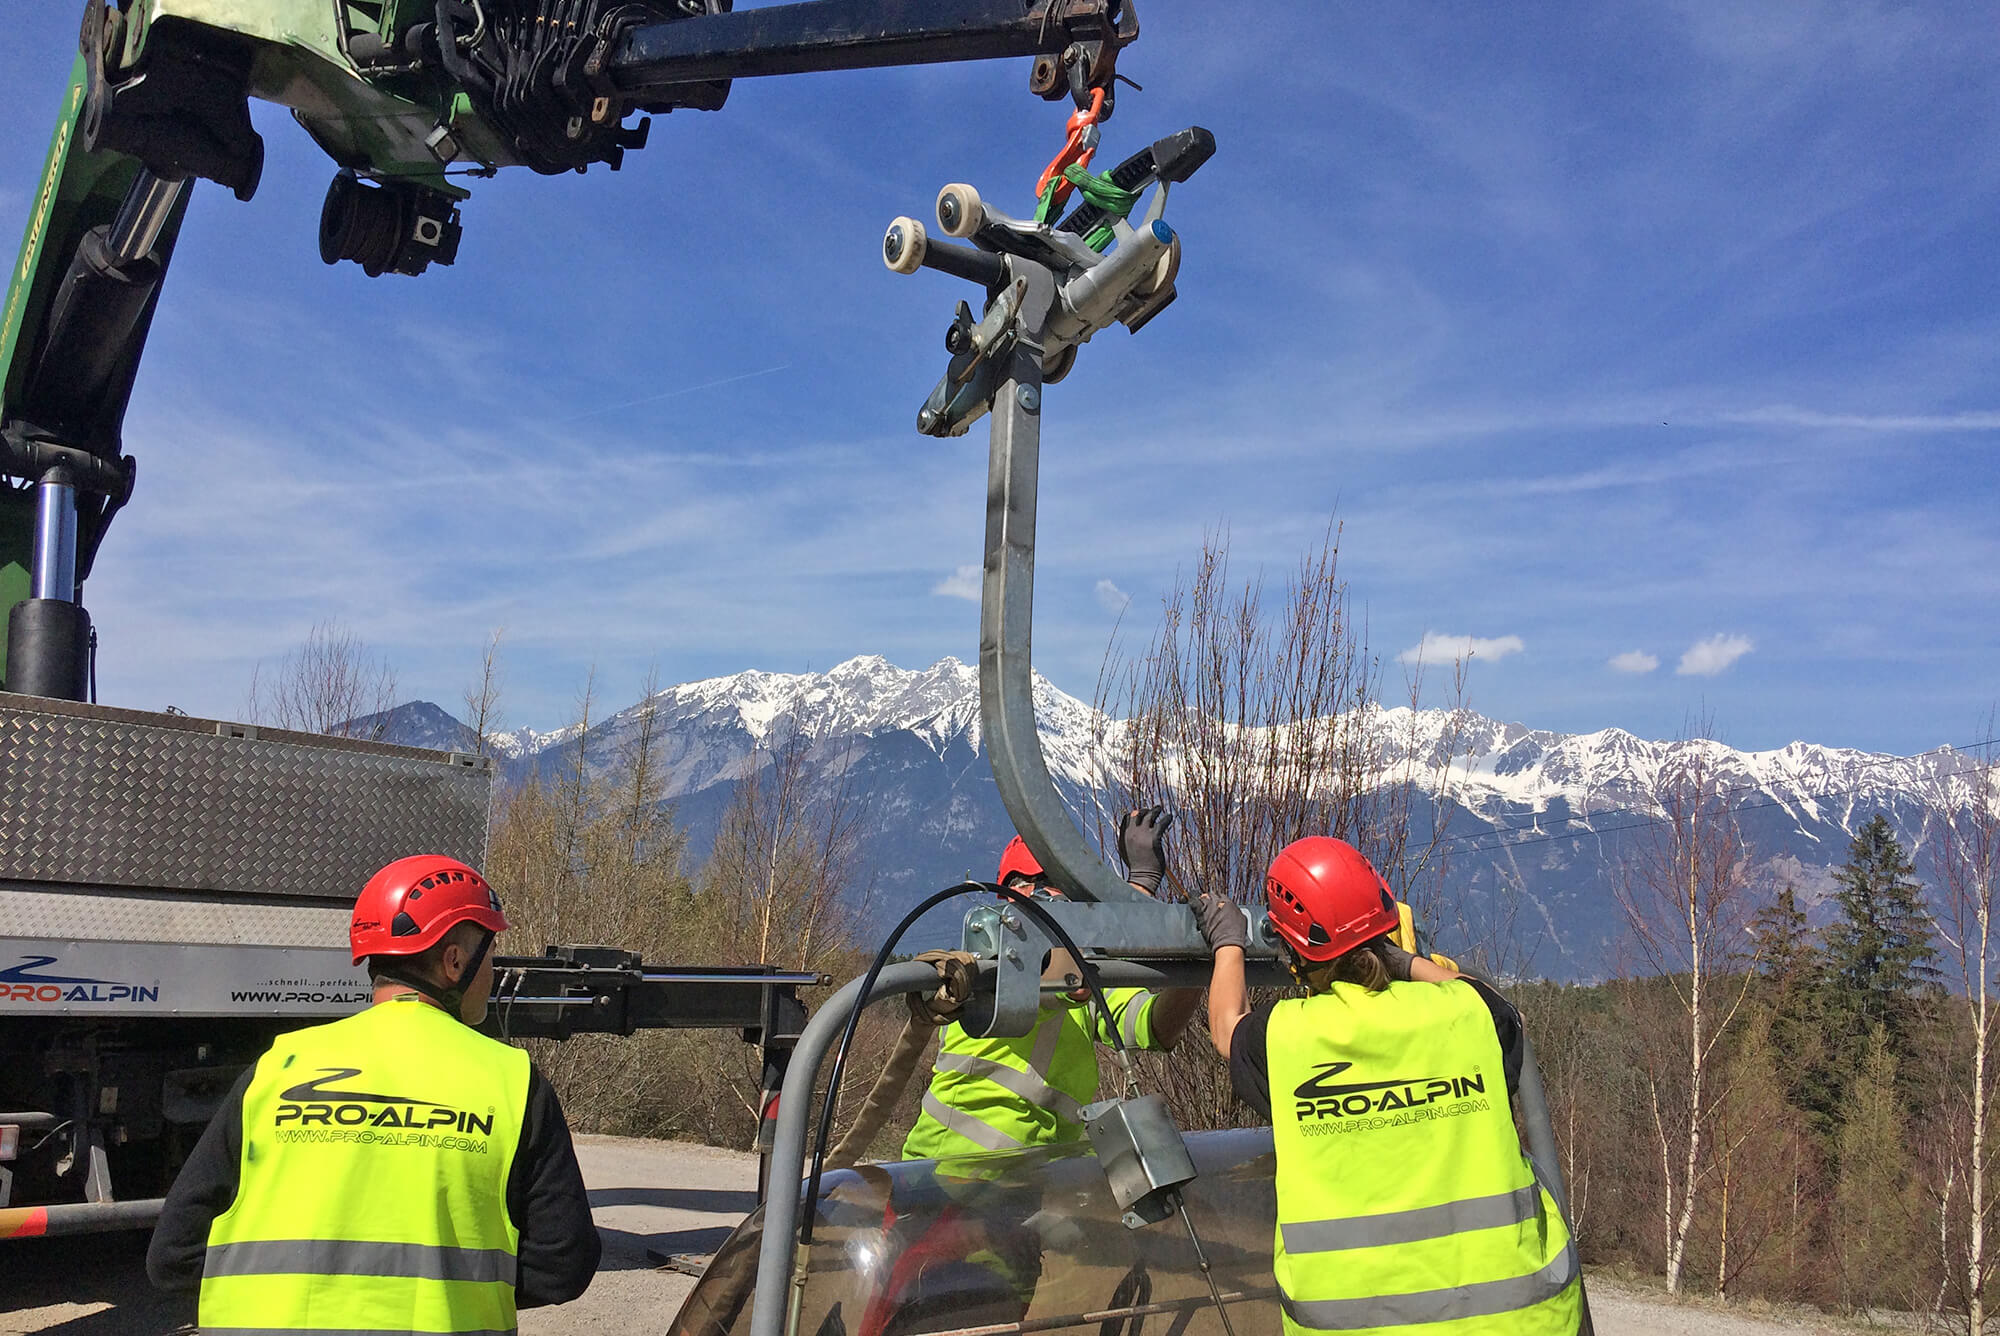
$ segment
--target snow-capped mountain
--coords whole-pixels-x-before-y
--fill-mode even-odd
[[[479,738],[474,729],[430,701],[411,701],[383,713],[361,716],[345,726],[350,736],[369,738],[379,736],[398,744],[444,751],[473,752],[479,750]],[[506,761],[533,755],[576,733],[573,728],[545,732],[524,728],[488,736],[484,750]]]
[[[817,747],[852,751],[851,741],[903,734],[941,759],[963,748],[979,753],[981,734],[976,669],[949,657],[923,671],[902,670],[876,655],[848,660],[824,674],[783,674],[753,671],[672,686],[616,712],[592,718],[583,745],[586,770],[598,776],[623,768],[640,738],[645,714],[651,708],[654,777],[667,800],[682,799],[741,777],[758,749],[803,731]],[[1037,714],[1049,767],[1059,781],[1089,789],[1100,779],[1091,737],[1100,717],[1086,704],[1063,693],[1038,674],[1035,679]],[[502,773],[514,780],[573,767],[579,726],[573,723],[547,732],[526,728],[488,737],[487,750],[500,758]],[[477,748],[473,731],[429,701],[403,704],[381,718],[390,741],[455,751]],[[358,731],[370,731],[379,720],[373,715],[352,725]]]
[[[1949,749],[1903,758],[1798,742],[1771,752],[1743,752],[1713,741],[1651,742],[1614,728],[1577,736],[1537,730],[1464,711],[1371,708],[1364,720],[1390,781],[1414,773],[1420,792],[1447,774],[1446,803],[1417,802],[1414,841],[1440,820],[1447,917],[1490,922],[1516,907],[1515,931],[1538,950],[1534,966],[1560,977],[1594,977],[1616,963],[1622,933],[1613,886],[1656,828],[1655,786],[1664,771],[1698,757],[1725,790],[1765,880],[1791,880],[1808,904],[1823,898],[1855,828],[1884,811],[1913,848],[1924,830],[1924,800],[1965,764]],[[1011,831],[995,790],[982,743],[976,669],[950,658],[913,672],[868,655],[815,675],[750,671],[675,686],[591,723],[581,742],[586,771],[605,776],[629,762],[650,707],[654,778],[701,856],[738,781],[789,739],[800,739],[816,776],[842,775],[868,813],[864,862],[874,878],[874,918],[890,921],[926,892],[972,872],[985,876]],[[1052,777],[1075,813],[1087,813],[1100,798],[1120,724],[1036,677],[1037,721]],[[525,729],[487,740],[509,781],[568,772],[575,765],[579,731],[575,724],[548,732]],[[466,751],[476,743],[471,731],[433,704],[414,701],[390,712],[390,739]]]

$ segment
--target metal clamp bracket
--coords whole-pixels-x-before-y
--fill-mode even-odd
[[[1045,991],[1066,991],[1062,981],[1045,978],[1046,961],[1056,946],[1032,918],[1005,904],[983,904],[969,910],[962,925],[962,949],[994,961],[994,985],[990,999],[983,988],[969,1004],[962,1022],[968,1033],[988,1037],[1019,1037],[1033,1029]],[[1037,897],[1037,902],[1094,960],[1181,961],[1204,958],[1209,951],[1188,905],[1142,898],[1116,903],[1077,902],[1063,897]],[[1249,960],[1275,963],[1279,944],[1264,910],[1249,910]]]

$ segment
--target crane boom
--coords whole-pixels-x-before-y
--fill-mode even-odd
[[[328,264],[355,261],[370,275],[412,274],[455,261],[467,191],[455,178],[521,165],[546,174],[610,167],[647,142],[651,113],[722,108],[733,78],[1035,55],[1029,90],[1043,98],[1112,99],[1118,52],[1139,35],[1131,0],[810,0],[735,12],[729,0],[88,0],[70,82],[0,320],[0,608],[8,623],[0,648],[0,690],[67,699],[85,698],[94,637],[80,595],[110,521],[132,494],[137,465],[123,449],[122,420],[194,180],[214,181],[248,201],[260,181],[265,147],[248,114],[251,97],[286,105],[336,166],[319,222],[319,253]]]

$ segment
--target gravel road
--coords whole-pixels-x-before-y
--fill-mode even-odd
[[[708,1255],[754,1204],[755,1156],[685,1144],[586,1136],[578,1138],[579,1155],[605,1247],[601,1270],[587,1294],[573,1304],[522,1313],[520,1336],[639,1336],[664,1330],[694,1282],[692,1277],[658,1267],[649,1253]],[[144,1278],[145,1235],[124,1234],[0,1244],[0,1336],[49,1333],[64,1336],[171,1336],[186,1331],[193,1318],[193,1303],[152,1292]],[[1795,1336],[1854,1330],[1808,1320],[1753,1318],[1702,1306],[1666,1305],[1655,1295],[1594,1278],[1591,1291],[1597,1330],[1605,1336]]]

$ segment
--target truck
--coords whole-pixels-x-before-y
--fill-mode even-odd
[[[349,904],[374,867],[417,848],[478,862],[484,856],[491,767],[488,758],[17,694],[0,694],[0,1046],[0,1238],[149,1223],[174,1171],[234,1081],[280,1031],[349,1014],[369,1002],[369,982],[344,949]]]
[[[373,870],[415,849],[483,862],[492,777],[489,757],[0,692],[0,1233],[0,1240],[150,1225],[177,1168],[240,1073],[283,1031],[348,1015],[370,1003],[370,983],[346,949],[350,905]],[[555,946],[536,956],[496,957],[496,999],[485,1030],[502,1038],[556,1038],[664,1027],[733,1030],[763,1049],[765,1101],[756,1141],[764,1146],[790,1049],[807,1021],[800,990],[827,982],[822,976],[765,967],[647,966],[632,952],[605,946]]]

